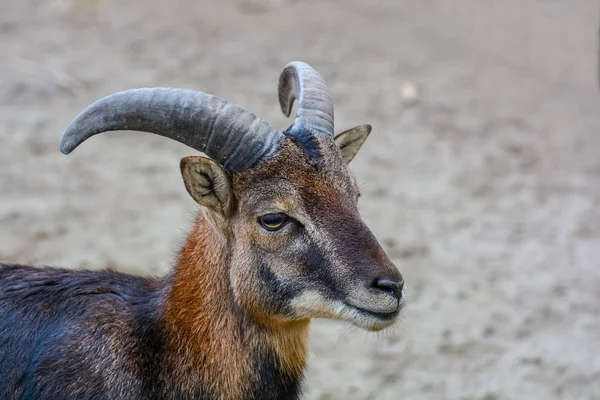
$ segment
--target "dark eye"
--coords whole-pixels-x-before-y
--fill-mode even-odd
[[[273,213],[269,214],[262,215],[258,220],[259,224],[264,228],[270,231],[275,231],[283,227],[290,219],[287,215],[280,213]]]

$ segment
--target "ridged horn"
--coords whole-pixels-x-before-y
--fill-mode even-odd
[[[128,130],[149,132],[176,140],[206,154],[222,165],[228,172],[241,172],[256,165],[260,160],[276,152],[284,138],[283,134],[253,114],[239,107],[212,95],[197,91],[171,88],[142,88],[116,93],[103,98],[90,105],[73,120],[62,135],[60,142],[60,151],[67,155],[88,138],[102,132],[120,130]]]
[[[294,101],[298,98],[298,108],[295,121],[291,128],[291,132],[297,131],[302,129],[315,130],[330,135],[334,135],[334,112],[331,100],[329,96],[325,82],[321,75],[313,68],[309,65],[303,62],[291,62],[285,67],[280,76],[279,82],[278,93],[279,101],[282,112],[289,117]]]

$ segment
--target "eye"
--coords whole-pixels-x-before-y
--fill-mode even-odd
[[[282,213],[272,213],[259,216],[258,221],[261,226],[267,230],[274,231],[278,230],[284,226],[290,219],[288,216]]]

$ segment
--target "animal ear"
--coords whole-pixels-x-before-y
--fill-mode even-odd
[[[335,142],[341,150],[344,161],[349,164],[366,140],[372,129],[370,125],[361,125],[345,131],[334,137]]]
[[[226,217],[230,216],[233,208],[234,198],[231,179],[225,170],[213,160],[204,157],[196,156],[182,158],[180,165],[182,175],[186,189],[193,199],[198,203]]]

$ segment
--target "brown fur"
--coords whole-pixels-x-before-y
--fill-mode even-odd
[[[268,351],[275,351],[280,366],[291,374],[300,377],[306,361],[309,320],[286,322],[274,319],[255,320],[244,316],[244,312],[231,300],[232,294],[229,279],[228,240],[223,227],[211,220],[211,216],[203,213],[198,218],[181,253],[174,277],[173,287],[166,301],[165,320],[170,340],[173,367],[180,376],[182,382],[188,382],[190,394],[198,383],[222,399],[240,398],[249,390],[255,376],[253,355]]]
[[[181,253],[175,275],[172,289],[168,296],[164,319],[166,324],[166,329],[173,335],[167,335],[171,339],[173,368],[183,374],[181,382],[190,382],[190,393],[198,380],[202,386],[213,392],[227,393],[235,397],[240,396],[244,388],[239,385],[249,380],[249,361],[242,345],[231,305],[225,300],[229,298],[229,287],[226,279],[228,262],[225,248],[226,240],[215,232],[206,219],[201,216],[197,220]]]

